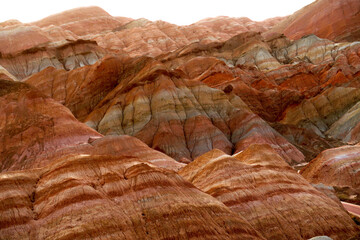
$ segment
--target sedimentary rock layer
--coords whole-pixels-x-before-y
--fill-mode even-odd
[[[50,98],[45,96],[35,89],[24,83],[1,80],[0,101],[0,109],[3,114],[0,120],[1,145],[0,150],[0,171],[4,171],[35,168],[45,166],[59,158],[63,158],[65,155],[78,154],[117,156],[121,155],[137,157],[150,162],[155,165],[177,171],[182,165],[164,154],[153,150],[137,139],[128,136],[118,137],[108,137],[102,138],[102,135],[82,123],[78,122],[68,109],[59,103]]]
[[[315,189],[303,178],[299,175],[270,147],[266,145],[253,145],[232,157],[218,150],[214,150],[199,157],[179,171],[180,175],[200,189],[221,201],[233,211],[243,216],[260,232],[268,239],[308,239],[315,236],[326,235],[336,239],[346,239],[357,233],[357,227],[345,211],[337,203]]]
[[[125,68],[118,85],[102,100],[84,121],[88,125],[105,135],[118,135],[127,134],[138,138],[154,149],[159,150],[180,161],[188,162],[200,155],[214,148],[218,148],[229,154],[243,150],[252,143],[268,143],[290,163],[298,163],[304,160],[303,155],[260,118],[251,112],[243,102],[235,95],[225,95],[222,91],[211,88],[197,81],[190,81],[185,79],[181,71],[169,71],[163,64],[150,58],[139,58]]]
[[[77,154],[72,156],[65,156],[43,168],[32,170],[4,173],[0,173],[0,239],[82,239],[87,238],[128,239],[264,239],[240,216],[232,212],[223,204],[214,198],[202,192],[173,172],[158,168],[136,157]]]
[[[0,146],[1,162],[0,168],[2,171],[16,169],[31,168],[32,162],[36,156],[65,147],[88,142],[89,138],[101,137],[102,135],[76,120],[69,110],[59,103],[52,99],[44,95],[29,85],[24,83],[4,80],[0,80],[0,112],[2,113],[0,117],[0,130],[1,142]]]
[[[73,71],[67,71],[63,69],[57,69],[53,67],[49,67],[42,71],[29,77],[25,82],[36,87],[39,90],[46,95],[60,102],[70,109],[77,119],[81,120],[87,116],[99,102],[101,100],[116,86],[121,74],[123,71],[123,58],[108,56],[90,66],[86,66],[78,68]]]
[[[360,3],[356,0],[344,0],[340,1],[324,0],[318,0],[289,16],[279,23],[266,33],[266,35],[270,35],[275,32],[282,33],[292,39],[297,39],[309,34],[315,34],[320,37],[336,41],[353,41],[360,40],[360,32],[359,28],[360,24],[359,12],[360,8]]]
[[[316,158],[311,161],[305,168],[301,170],[301,175],[311,183],[322,183],[329,186],[334,186],[338,193],[342,192],[347,195],[345,200],[351,200],[360,202],[360,146],[355,145],[353,146],[346,146],[325,150]]]

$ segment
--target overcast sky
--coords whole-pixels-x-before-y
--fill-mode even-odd
[[[153,21],[156,20],[162,20],[179,25],[187,25],[208,17],[224,16],[237,17],[248,17],[253,20],[260,21],[272,17],[289,15],[314,1],[315,0],[218,0],[179,0],[175,1],[167,0],[69,0],[25,0],[7,0],[1,4],[0,11],[0,22],[11,19],[16,19],[25,23],[39,20],[47,16],[70,9],[83,6],[99,6],[114,16],[122,16],[136,19],[143,17]]]

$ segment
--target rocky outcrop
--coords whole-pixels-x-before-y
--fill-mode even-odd
[[[290,163],[298,163],[303,161],[303,155],[260,118],[251,112],[241,99],[234,95],[225,95],[222,91],[211,88],[197,81],[190,81],[185,78],[181,71],[169,71],[163,64],[150,58],[139,58],[125,68],[118,85],[100,102],[84,121],[88,125],[104,135],[130,135],[138,138],[154,149],[159,150],[180,161],[188,162],[204,153],[213,149],[218,148],[229,154],[243,150],[252,143],[268,143]]]
[[[31,24],[37,26],[41,28],[47,28],[52,26],[56,26],[63,30],[68,31],[78,36],[95,35],[106,32],[109,32],[120,27],[129,22],[133,19],[123,18],[117,18],[112,16],[102,9],[98,7],[92,6],[94,7],[85,7],[68,10],[57,14],[52,15]]]
[[[67,71],[63,69],[57,69],[53,67],[49,67],[38,73],[34,74],[25,81],[27,83],[34,86],[44,94],[60,102],[70,109],[77,119],[83,120],[94,108],[117,84],[124,67],[124,58],[108,56],[90,66],[86,66],[78,68],[73,71]]]
[[[82,239],[86,238],[127,239],[171,239],[264,239],[239,215],[232,212],[223,204],[214,198],[202,192],[173,172],[159,168],[139,158],[123,155],[114,156],[100,155],[77,154],[70,156],[66,156],[42,168],[0,174],[0,239]]]
[[[314,131],[310,128],[303,128],[292,125],[286,125],[279,123],[274,123],[270,125],[284,137],[292,144],[303,153],[307,162],[309,162],[317,156],[321,152],[327,149],[339,147],[345,144],[342,141],[327,137],[320,136]]]
[[[245,217],[266,239],[308,239],[315,236],[326,235],[334,239],[346,239],[356,234],[357,228],[351,218],[337,203],[315,189],[289,166],[285,162],[272,148],[266,145],[253,145],[232,157],[219,150],[214,150],[199,157],[178,172],[179,174],[203,191],[215,197],[226,205],[233,211]]]
[[[99,7],[87,7],[70,10],[50,16],[34,23],[24,24],[15,20],[5,22],[0,24],[0,64],[18,79],[22,79],[40,71],[49,66],[59,69],[71,70],[86,65],[91,65],[107,53],[121,53],[133,56],[156,56],[165,52],[173,51],[180,47],[199,41],[206,43],[226,40],[239,33],[251,30],[264,31],[268,29],[282,18],[276,18],[263,22],[255,22],[245,18],[234,18],[222,17],[204,20],[188,26],[179,26],[161,21],[152,22],[145,19],[132,19],[112,16]]]
[[[152,150],[138,140],[130,137],[102,138],[102,135],[82,123],[78,122],[68,109],[59,103],[50,98],[45,96],[35,89],[27,84],[11,81],[1,80],[0,102],[1,100],[0,109],[3,114],[0,119],[0,133],[1,138],[0,157],[0,171],[4,171],[26,169],[30,169],[44,166],[66,155],[76,154],[118,156],[121,152],[125,155],[141,158],[146,161],[152,162],[156,166],[167,168],[176,171],[183,165],[163,154]]]
[[[283,35],[266,42],[258,33],[247,32],[234,37],[224,43],[212,44],[204,44],[198,43],[187,46],[171,53],[160,56],[157,58],[171,68],[177,68],[182,70],[188,78],[203,82],[212,87],[220,88],[226,92],[231,92],[241,97],[244,102],[256,113],[267,121],[274,122],[282,118],[283,111],[290,106],[297,105],[306,98],[314,97],[331,86],[358,87],[357,78],[360,71],[359,53],[360,45],[356,43],[336,43],[311,35],[290,43]]]
[[[360,5],[359,1],[355,0],[334,1],[330,0],[318,0],[292,14],[276,25],[264,35],[271,36],[274,32],[283,33],[288,37],[292,39],[298,39],[305,35],[314,34],[322,38],[325,38],[336,41],[356,41],[360,40],[360,30],[359,32],[360,21],[359,17]]]
[[[0,101],[0,108],[1,116],[0,121],[1,143],[0,148],[1,158],[1,171],[27,168],[31,168],[32,160],[38,155],[53,151],[62,147],[85,143],[90,139],[103,136],[90,128],[77,121],[70,111],[62,105],[54,100],[42,94],[38,91],[27,84],[11,81],[1,80]]]
[[[329,186],[334,186],[336,191],[341,199],[360,203],[360,146],[357,145],[353,146],[346,146],[325,150],[316,158],[311,161],[305,168],[301,170],[301,175],[313,184],[322,183]]]
[[[265,31],[278,22],[281,18],[270,19],[263,22],[255,22],[245,18],[239,18],[219,17],[215,18],[205,19],[196,23],[186,26],[179,26],[162,21],[158,21],[152,22],[145,19],[138,19],[128,23],[125,25],[110,32],[96,36],[90,39],[96,40],[99,45],[107,49],[124,51],[133,57],[143,55],[152,56],[152,57],[175,50],[186,45],[196,42],[210,43],[211,42],[224,41],[240,33],[250,31]]]
[[[346,142],[355,142],[358,138],[357,129],[358,119],[356,118],[357,108],[357,102],[360,101],[360,93],[358,88],[344,87],[331,87],[322,93],[314,97],[304,101],[299,105],[290,107],[284,112],[284,116],[280,123],[295,125],[311,129],[313,129],[318,135],[323,136],[323,134],[339,139]]]

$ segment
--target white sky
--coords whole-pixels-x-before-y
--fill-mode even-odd
[[[83,6],[99,6],[112,15],[117,16],[129,17],[135,19],[143,17],[153,21],[156,20],[162,20],[179,25],[187,25],[208,17],[224,16],[237,17],[248,17],[253,20],[260,21],[272,17],[289,15],[314,1],[315,0],[178,0],[176,1],[166,0],[74,0],[1,0],[7,2],[2,2],[0,9],[0,22],[11,19],[16,19],[25,23],[39,20],[47,16],[70,9]]]

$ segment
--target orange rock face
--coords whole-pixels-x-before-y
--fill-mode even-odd
[[[253,143],[268,143],[290,163],[301,163],[304,159],[303,155],[261,119],[252,113],[242,101],[235,95],[226,95],[221,91],[209,87],[196,81],[190,81],[183,78],[183,74],[179,71],[169,71],[163,64],[149,58],[142,58],[136,60],[124,69],[127,74],[123,75],[118,84],[96,107],[83,122],[105,135],[120,135],[127,134],[138,138],[154,149],[159,150],[176,159],[188,161],[214,148],[218,148],[229,154],[243,150]]]
[[[173,238],[180,239],[264,239],[240,216],[230,211],[224,204],[197,189],[174,172],[155,167],[147,162],[137,158],[124,155],[115,156],[78,154],[71,156],[66,156],[44,168],[0,174],[0,239],[7,239],[50,239],[96,238],[117,239],[144,239],[148,238],[161,239]]]
[[[360,146],[357,145],[353,146],[345,146],[324,151],[316,158],[309,163],[305,168],[301,170],[301,175],[312,183],[322,183],[330,186],[334,186],[338,193],[342,193],[346,196],[339,196],[345,198],[342,200],[349,200],[355,202],[360,203]]]
[[[31,168],[34,158],[41,154],[45,154],[63,147],[76,145],[87,142],[89,138],[101,137],[102,135],[90,128],[77,121],[68,109],[59,103],[48,97],[26,84],[12,81],[1,80],[0,109],[2,114],[0,119],[1,145],[0,149],[1,155],[1,171]]]
[[[84,7],[82,8],[74,9],[62,12],[62,13],[53,15],[31,24],[41,28],[45,28],[52,25],[57,26],[66,31],[69,31],[78,36],[93,35],[113,30],[123,25],[132,20],[133,19],[120,18],[116,18],[112,16],[102,9],[98,7]]]
[[[211,17],[185,27],[159,21],[114,17],[97,7],[80,8],[53,15],[28,25],[12,19],[0,25],[0,239],[226,239],[307,239],[324,234],[334,239],[347,239],[360,232],[332,191],[342,200],[359,203],[359,180],[360,104],[360,53],[358,12],[360,4],[353,0],[339,1],[319,0],[288,17],[255,22],[247,18]],[[313,159],[301,172],[308,182],[292,168],[300,169]]]
[[[99,154],[110,155],[118,155],[120,151],[125,155],[137,157],[150,162],[157,166],[164,167],[176,171],[183,166],[183,165],[163,154],[155,151],[149,152],[150,149],[143,143],[138,140],[127,136],[102,138],[102,135],[96,132],[82,123],[78,122],[67,108],[42,94],[35,89],[26,84],[12,81],[1,80],[1,109],[3,114],[1,120],[1,158],[1,171],[4,171],[35,168],[44,166],[53,161],[66,155],[77,154],[94,155]],[[134,153],[133,149],[138,149]]]
[[[335,202],[316,190],[304,179],[288,166],[282,158],[267,145],[253,145],[245,150],[231,157],[218,150],[214,150],[199,157],[179,171],[180,175],[200,189],[221,201],[233,211],[245,217],[266,239],[308,239],[315,236],[325,235],[335,239],[346,239],[356,234],[357,228],[345,211]]]
[[[26,80],[27,83],[34,86],[48,96],[60,102],[70,109],[77,119],[81,120],[89,114],[98,103],[103,98],[116,86],[121,73],[123,72],[123,62],[120,58],[107,56],[93,65],[79,68],[73,71],[68,71],[51,67],[49,67],[39,73],[33,75]]]
[[[357,12],[360,10],[360,5],[359,1],[355,0],[334,1],[330,0],[318,0],[303,8],[286,18],[267,33],[265,35],[270,35],[275,32],[283,33],[291,39],[298,39],[305,35],[314,34],[322,38],[325,38],[336,41],[354,41],[359,40],[360,36],[359,25],[360,27],[360,19]]]

